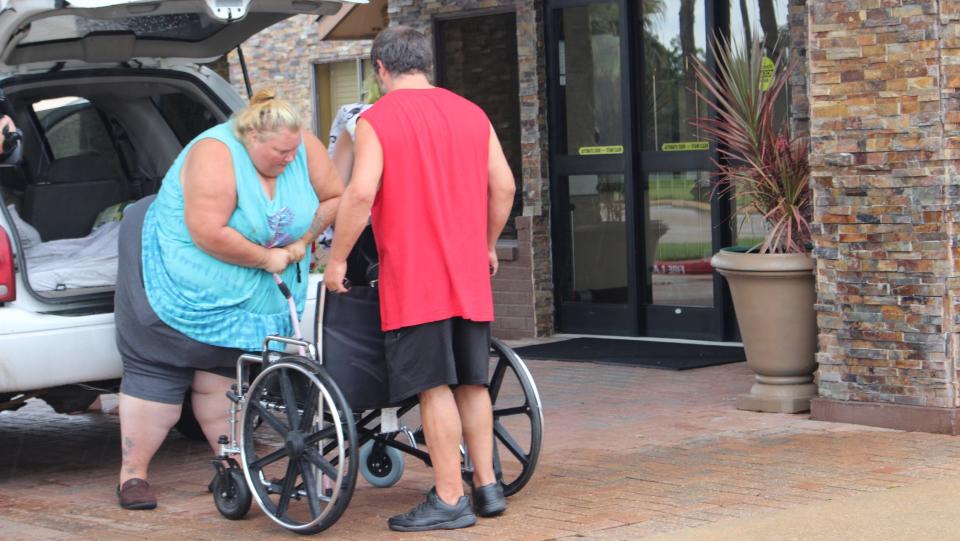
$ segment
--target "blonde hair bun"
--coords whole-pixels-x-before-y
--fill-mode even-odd
[[[287,101],[277,97],[276,92],[270,88],[256,91],[247,106],[233,114],[233,125],[236,136],[243,141],[247,134],[253,131],[263,134],[272,134],[281,129],[296,131],[301,129],[302,125],[300,116],[294,107]]]
[[[259,104],[276,98],[276,92],[272,89],[261,89],[256,91],[250,100],[250,104],[253,105]]]

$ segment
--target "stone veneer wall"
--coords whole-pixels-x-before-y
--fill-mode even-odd
[[[369,57],[370,41],[321,41],[317,33],[318,26],[315,16],[299,15],[276,24],[245,41],[242,47],[253,90],[266,87],[273,87],[280,96],[291,102],[302,113],[307,126],[316,127],[314,64]],[[247,97],[242,74],[236,51],[229,53],[230,71],[230,82],[242,96]]]
[[[958,174],[960,135],[960,1],[809,0],[809,33],[812,183],[814,187],[818,297],[820,396],[812,405],[813,418],[916,430],[958,433],[957,357],[960,316],[960,244],[957,239],[960,204],[960,178]]]
[[[791,131],[798,136],[809,134],[809,115],[808,81],[809,61],[807,49],[808,32],[807,21],[808,15],[807,0],[789,0],[788,7],[788,19],[791,54],[799,56],[800,60],[789,82],[791,102],[790,107]]]
[[[517,49],[519,69],[523,215],[516,219],[517,242],[503,242],[501,272],[494,280],[494,292],[497,320],[494,325],[494,335],[503,338],[519,338],[551,334],[554,329],[554,307],[549,222],[549,185],[547,165],[546,99],[542,2],[526,0],[391,0],[387,9],[391,25],[403,24],[417,28],[432,37],[434,17],[482,15],[485,10],[515,9],[517,20]]]
[[[496,13],[485,17],[447,20],[443,22],[443,48],[438,48],[436,60],[438,83],[472,101],[486,111],[499,139],[509,165],[516,176],[521,178],[522,164],[521,152],[516,31],[514,13]],[[506,225],[503,234],[503,238],[517,238],[514,220],[510,219]],[[519,189],[511,215],[516,216],[522,215],[522,194]]]

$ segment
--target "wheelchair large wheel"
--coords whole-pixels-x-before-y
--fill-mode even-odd
[[[357,434],[350,408],[339,389],[324,369],[303,357],[286,357],[266,367],[251,384],[243,405],[240,431],[241,453],[246,481],[252,490],[254,498],[266,515],[286,529],[305,534],[319,533],[336,522],[348,505],[356,483],[358,456]]]
[[[492,355],[495,359],[489,384],[489,391],[493,405],[494,423],[494,466],[496,474],[502,485],[506,496],[516,493],[529,481],[536,467],[541,449],[543,430],[543,416],[541,400],[536,386],[524,362],[511,348],[494,338],[491,343]],[[465,478],[469,472],[464,472]]]

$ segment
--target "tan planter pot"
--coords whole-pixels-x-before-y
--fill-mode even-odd
[[[722,250],[711,259],[711,264],[728,281],[749,367],[755,372],[755,382],[749,394],[738,396],[737,409],[766,412],[795,413],[809,410],[811,398],[817,396],[817,388],[813,381],[816,364],[815,358],[817,339],[816,316],[814,306],[816,300],[814,268],[814,260],[806,254],[748,254]]]

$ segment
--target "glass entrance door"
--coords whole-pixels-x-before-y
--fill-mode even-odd
[[[547,6],[550,82],[551,184],[554,196],[553,233],[555,275],[559,326],[566,332],[634,335],[639,331],[635,217],[631,122],[628,57],[629,53],[627,2],[623,0],[555,0]]]
[[[646,242],[642,298],[646,335],[694,338],[721,338],[723,331],[722,303],[723,290],[709,263],[716,247],[724,245],[726,233],[718,225],[727,217],[713,192],[711,178],[713,150],[695,124],[695,119],[707,113],[696,93],[699,89],[694,70],[694,60],[706,61],[708,32],[714,27],[712,10],[717,3],[704,0],[664,0],[643,3],[634,27],[639,38],[634,54],[634,66],[639,75],[635,98],[640,120],[638,173],[642,180],[641,194]]]
[[[693,59],[711,64],[708,37],[718,33],[741,39],[753,28],[761,28],[767,44],[786,23],[786,0],[661,0],[645,2],[626,0],[546,0],[552,227],[558,329],[566,333],[613,334],[723,340],[737,336],[727,287],[708,262],[720,247],[756,242],[761,237],[759,216],[733,217],[734,200],[714,194],[711,177],[717,153],[692,121],[708,114],[698,96]]]

